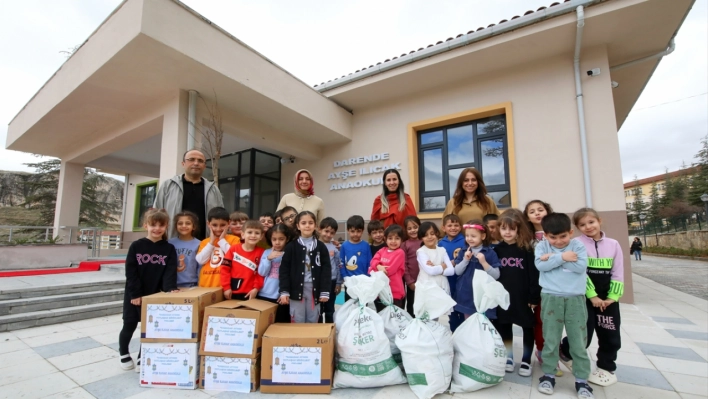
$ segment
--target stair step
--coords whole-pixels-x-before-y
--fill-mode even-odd
[[[123,304],[123,300],[62,308],[58,309],[37,311],[19,314],[7,315],[0,316],[0,332],[9,331],[41,326],[81,320],[118,314],[122,313]]]
[[[70,307],[74,307],[84,305],[122,300],[124,295],[124,288],[115,288],[106,290],[84,292],[28,298],[0,301],[0,316],[5,315],[17,314]]]
[[[98,281],[85,283],[69,284],[41,287],[24,288],[0,290],[0,300],[11,300],[25,298],[31,298],[42,297],[75,293],[82,293],[108,290],[121,288],[125,288],[125,277],[102,281]]]

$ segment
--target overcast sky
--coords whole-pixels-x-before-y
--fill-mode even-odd
[[[314,85],[441,40],[550,4],[553,0],[448,0],[435,2],[427,0],[297,0],[183,0],[191,7],[307,83]],[[619,133],[624,181],[632,180],[635,174],[642,178],[676,169],[685,163],[690,165],[702,139],[708,132],[708,0],[697,0],[676,39],[677,50],[662,61]],[[0,0],[0,82],[3,92],[0,99],[0,170],[29,170],[23,163],[36,161],[32,155],[4,150],[8,123],[60,66],[66,59],[61,53],[83,42],[119,4],[120,0]]]

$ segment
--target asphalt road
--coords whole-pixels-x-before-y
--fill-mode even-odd
[[[708,262],[651,256],[644,253],[641,261],[636,261],[632,254],[632,272],[661,284],[665,285],[685,293],[704,299],[708,300]]]

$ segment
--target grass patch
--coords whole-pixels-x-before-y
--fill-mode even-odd
[[[696,257],[708,257],[708,250],[696,249],[685,249],[669,247],[644,247],[642,252],[669,255],[687,256]]]
[[[14,207],[0,207],[0,225],[19,225],[32,226],[39,225],[38,219],[39,217],[39,211],[34,209],[27,209],[23,207],[16,206]]]

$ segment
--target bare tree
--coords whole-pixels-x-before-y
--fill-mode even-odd
[[[200,98],[205,106],[208,116],[206,123],[196,123],[194,126],[196,131],[198,131],[202,138],[201,149],[211,161],[211,165],[214,184],[218,187],[219,175],[219,160],[221,155],[224,132],[222,124],[222,118],[220,109],[218,105],[218,98],[214,90],[214,101],[211,105],[201,95]]]

